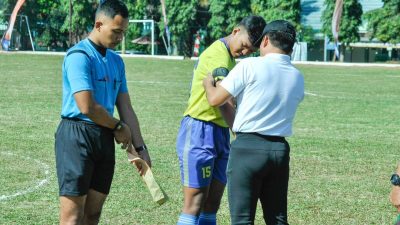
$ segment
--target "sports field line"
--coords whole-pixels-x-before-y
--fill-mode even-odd
[[[31,186],[16,191],[15,193],[7,195],[0,195],[0,202],[5,201],[18,196],[27,194],[32,192],[49,182],[50,177],[49,166],[46,164],[36,159],[33,159],[29,157],[24,156],[20,156],[10,152],[0,152],[0,154],[5,155],[11,156],[17,158],[21,158],[29,162],[35,162],[43,169],[45,176],[45,178],[38,181],[37,181],[35,186]]]
[[[292,61],[293,64],[298,65],[309,65],[330,66],[353,67],[353,66],[368,67],[379,67],[396,68],[400,68],[400,64],[396,64],[374,63],[353,63],[343,62],[345,63],[339,62],[330,62],[308,61]],[[173,56],[157,55],[151,56],[153,55],[131,55],[125,54],[127,55],[120,55],[124,58],[145,58],[154,59],[177,60],[188,60],[181,56]],[[65,52],[46,52],[34,51],[36,52],[30,51],[12,51],[10,52],[0,51],[0,54],[21,54],[44,55],[65,55]],[[192,60],[197,61],[198,59],[197,57],[193,57],[189,59]],[[240,59],[236,60],[240,62]]]
[[[130,80],[126,82],[129,83],[138,83],[155,84],[179,84],[181,83],[175,82],[171,82],[155,81],[151,81],[135,80]],[[305,91],[304,94],[307,95],[315,97],[327,97],[322,95],[321,95],[307,91]]]
[[[323,74],[323,76],[333,76],[350,77],[367,77],[363,74],[354,74],[338,73],[325,73],[327,74]],[[375,74],[374,76],[378,77],[382,78],[380,77],[393,78],[400,78],[400,76],[392,75],[385,75],[381,76],[380,74]]]
[[[151,81],[135,80],[130,80],[126,82],[129,83],[138,83],[155,84],[180,84],[182,83],[175,82],[171,82],[155,81]],[[314,93],[308,91],[304,91],[305,95],[307,95],[315,97],[328,97],[326,96],[325,96]]]
[[[317,94],[305,91],[304,94],[306,95],[315,96],[319,96]]]

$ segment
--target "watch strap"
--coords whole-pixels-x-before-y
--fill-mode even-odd
[[[392,185],[399,186],[400,186],[400,177],[399,175],[395,173],[395,175],[394,173],[391,177],[391,181]]]
[[[113,132],[119,129],[120,126],[122,126],[122,122],[120,119],[112,130]]]
[[[138,151],[138,153],[144,150],[147,150],[147,146],[145,144],[141,146],[140,146],[136,148],[135,149],[137,153]]]

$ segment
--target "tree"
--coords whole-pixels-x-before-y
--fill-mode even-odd
[[[194,42],[193,35],[196,31],[196,18],[198,2],[197,0],[167,0],[166,3],[168,22],[169,20],[169,28],[171,33],[172,39],[173,44],[177,50],[179,54],[182,54],[186,57],[191,57],[192,53],[192,47]],[[164,26],[159,26],[162,28]]]
[[[400,43],[400,0],[383,0],[384,4],[383,7],[369,12],[365,14],[365,17],[368,22],[368,28],[371,32],[371,39],[376,38],[380,41],[386,43],[391,43],[393,44]]]
[[[210,33],[211,38],[214,40],[224,37],[231,33],[233,28],[245,17],[251,14],[251,7],[250,0],[210,0],[210,6],[211,18],[208,23],[208,27],[211,32]]]
[[[62,31],[62,27],[67,14],[62,8],[61,2],[58,0],[38,0],[34,1],[26,1],[26,8],[31,10],[25,12],[29,17],[32,27],[36,31],[37,35],[35,41],[39,46],[56,48],[57,47],[62,47],[65,51],[67,47],[68,36],[68,32]]]
[[[94,25],[95,13],[96,9],[98,5],[98,0],[59,0],[61,3],[62,10],[65,12],[69,12],[70,1],[72,2],[72,20],[71,25],[73,37],[72,43],[70,45],[78,42],[88,34],[92,29]],[[69,32],[70,25],[69,16],[66,16],[62,27],[61,31],[65,32]]]
[[[0,22],[2,22],[6,21],[5,15],[3,14],[6,14],[6,10],[8,9],[8,3],[9,5],[8,1],[0,1]]]
[[[344,0],[343,3],[343,10],[340,23],[339,34],[339,40],[342,44],[340,54],[340,61],[343,61],[344,57],[344,52],[346,48],[348,48],[349,44],[359,41],[360,37],[358,31],[359,27],[362,22],[361,18],[363,13],[361,4],[356,0]],[[325,6],[321,19],[323,23],[322,30],[323,33],[328,36],[329,39],[333,41],[332,28],[332,18],[335,6],[335,0],[325,0],[324,4]]]
[[[254,14],[262,16],[267,22],[279,19],[290,21],[298,30],[300,27],[300,0],[288,0],[284,1],[270,0],[252,0],[251,7],[252,11]]]
[[[272,0],[274,1],[268,0],[251,0],[251,8],[253,13],[261,16],[268,22],[275,20],[281,19],[289,21],[294,25],[297,31],[297,36],[299,41],[304,41],[312,45],[314,41],[314,36],[315,32],[313,30],[311,26],[302,25],[300,20],[301,18],[301,4],[300,0],[292,0],[280,1]]]

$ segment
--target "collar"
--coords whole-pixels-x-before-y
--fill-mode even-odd
[[[86,39],[88,39],[90,44],[104,57],[106,56],[107,48],[102,47],[96,44],[91,40],[88,38]]]
[[[275,59],[289,62],[291,61],[291,57],[289,55],[276,53],[268,53],[263,57],[266,58],[271,59]]]
[[[226,39],[224,38],[220,38],[219,40],[224,43],[225,46],[232,60],[233,59],[234,59],[230,51],[230,49]]]

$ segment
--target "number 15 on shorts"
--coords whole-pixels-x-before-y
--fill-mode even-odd
[[[207,167],[202,167],[202,171],[203,179],[208,178],[211,176],[211,166],[205,166]]]

